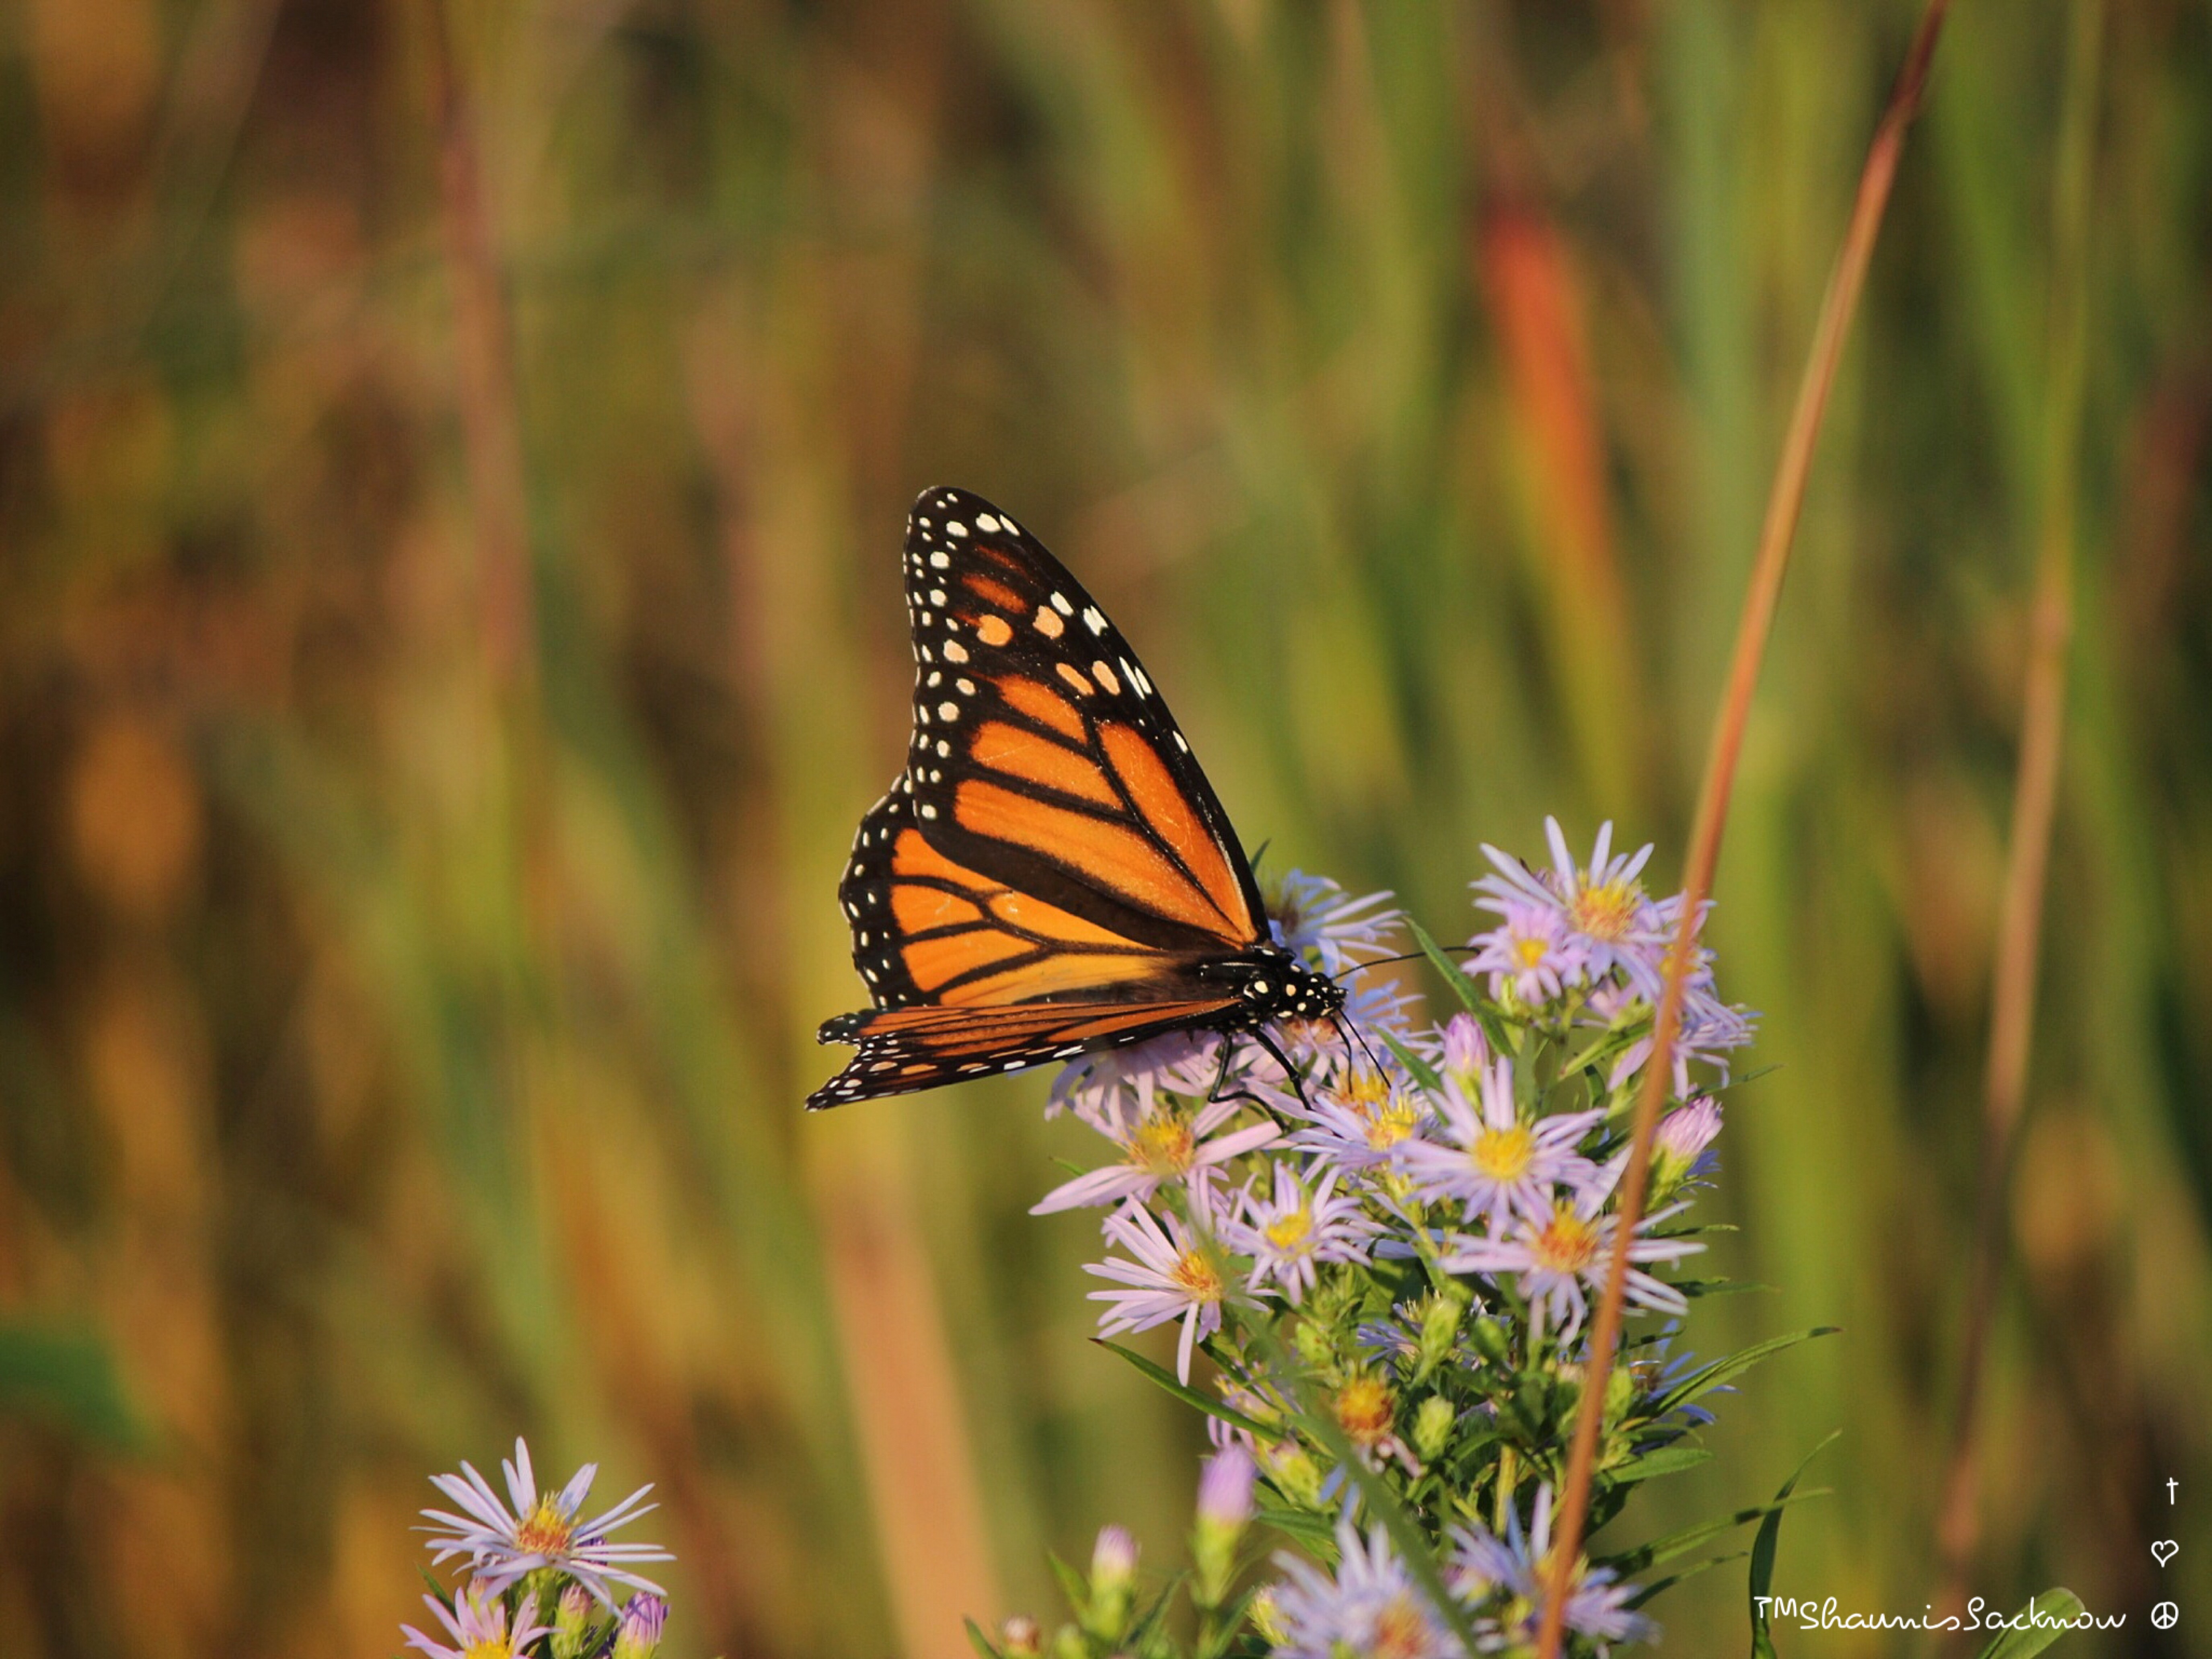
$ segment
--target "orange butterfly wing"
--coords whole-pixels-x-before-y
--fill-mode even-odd
[[[917,662],[914,732],[906,771],[863,820],[839,895],[854,935],[854,958],[878,1008],[829,1022],[823,1040],[859,1042],[861,1054],[808,1102],[811,1108],[912,1090],[1224,1020],[1239,1005],[1204,967],[1267,942],[1267,919],[1251,872],[1216,796],[1135,655],[1091,597],[1037,541],[986,501],[961,491],[928,489],[915,503],[906,544],[906,588]]]

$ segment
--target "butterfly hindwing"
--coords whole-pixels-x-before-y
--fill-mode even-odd
[[[1233,1008],[1233,1000],[1217,998],[1202,1001],[1109,1004],[1032,1004],[992,1009],[919,1006],[848,1014],[824,1024],[823,1040],[855,1042],[860,1050],[841,1073],[809,1097],[810,1109],[922,1090],[973,1077],[1012,1071],[1103,1048],[1127,1046],[1173,1030],[1199,1027]]]

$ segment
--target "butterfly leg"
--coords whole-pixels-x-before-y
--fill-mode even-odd
[[[1264,1029],[1255,1027],[1249,1034],[1276,1062],[1285,1073],[1300,1103],[1301,1107],[1310,1116],[1312,1112],[1311,1104],[1305,1093],[1299,1073],[1270,1035]]]
[[[1208,1102],[1241,1099],[1251,1103],[1267,1115],[1279,1121],[1279,1115],[1268,1102],[1244,1087],[1228,1088],[1237,1040],[1246,1032],[1233,1029],[1221,1032],[1221,1059],[1215,1079],[1206,1093]]]

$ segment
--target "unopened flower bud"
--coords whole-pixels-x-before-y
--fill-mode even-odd
[[[1275,1485],[1292,1503],[1306,1509],[1316,1509],[1320,1506],[1322,1474],[1305,1451],[1287,1443],[1281,1443],[1267,1455],[1267,1470]]]
[[[1510,1368],[1511,1352],[1509,1337],[1504,1326],[1494,1318],[1482,1317],[1474,1321],[1468,1331],[1469,1345],[1488,1364],[1502,1368]]]
[[[1490,1062],[1489,1043],[1480,1025],[1472,1014],[1463,1012],[1454,1016],[1445,1025],[1443,1035],[1443,1060],[1444,1072],[1456,1076],[1465,1087],[1479,1087],[1480,1075]]]
[[[1205,1465],[1198,1492],[1193,1552],[1196,1572],[1194,1598],[1200,1607],[1217,1607],[1224,1599],[1234,1575],[1236,1547],[1253,1513],[1253,1494],[1256,1469],[1250,1455],[1241,1443],[1231,1443]]]
[[[551,1646],[553,1659],[580,1659],[586,1650],[595,1604],[590,1594],[580,1585],[571,1583],[562,1593],[556,1606]]]
[[[1139,1557],[1139,1546],[1127,1529],[1115,1524],[1103,1527],[1095,1542],[1091,1566],[1093,1589],[1126,1589],[1133,1582]]]
[[[1249,1451],[1240,1443],[1232,1442],[1205,1463],[1196,1498],[1199,1522],[1238,1532],[1251,1519],[1256,1468]]]
[[[1006,1659],[1037,1659],[1042,1650],[1042,1638],[1041,1629],[1036,1621],[1030,1617],[1018,1615],[1003,1620],[1000,1633],[1000,1648]]]
[[[1294,1335],[1293,1345],[1298,1355],[1308,1365],[1318,1368],[1326,1366],[1334,1356],[1334,1346],[1328,1330],[1322,1322],[1315,1319],[1300,1321]]]
[[[1417,1376],[1426,1377],[1451,1354],[1466,1306],[1465,1301],[1440,1293],[1431,1297],[1423,1310],[1417,1346]]]
[[[1271,1648],[1279,1649],[1288,1645],[1289,1638],[1277,1604],[1275,1589],[1272,1584],[1255,1594],[1247,1606],[1247,1616],[1254,1628]]]
[[[669,1606],[661,1596],[642,1592],[631,1596],[622,1611],[615,1633],[612,1659],[650,1659],[660,1644]]]
[[[1654,1195],[1662,1195],[1697,1172],[1701,1161],[1723,1126],[1718,1102],[1710,1096],[1700,1096],[1667,1116],[1659,1126],[1653,1145],[1651,1171]]]
[[[1091,1571],[1091,1595],[1083,1622],[1094,1636],[1112,1643],[1123,1634],[1131,1609],[1139,1548],[1132,1535],[1121,1526],[1109,1525],[1101,1529],[1095,1544]]]
[[[1415,1453],[1425,1462],[1434,1462],[1448,1446],[1457,1416],[1451,1402],[1440,1395],[1432,1395],[1424,1401],[1416,1413],[1413,1433]]]

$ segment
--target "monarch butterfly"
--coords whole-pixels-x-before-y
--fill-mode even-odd
[[[904,549],[905,590],[916,662],[914,727],[905,771],[861,820],[838,895],[854,935],[854,959],[877,1006],[825,1022],[818,1040],[857,1044],[859,1054],[807,1099],[809,1109],[924,1089],[1182,1031],[1249,1032],[1272,1048],[1264,1028],[1274,1019],[1334,1018],[1344,1006],[1343,989],[1276,944],[1251,867],[1207,780],[1140,662],[1093,599],[1042,544],[988,501],[962,490],[930,488],[910,509]]]

